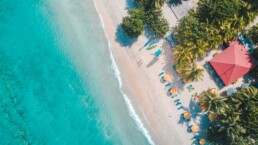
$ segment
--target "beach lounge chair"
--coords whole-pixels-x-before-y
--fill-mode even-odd
[[[157,43],[157,40],[155,40],[151,42],[150,41],[149,46],[153,45]]]
[[[177,99],[173,102],[177,102],[181,100],[180,99]]]
[[[181,102],[176,102],[176,106],[181,105]]]
[[[178,75],[177,69],[176,71],[177,64],[175,64],[172,66],[173,68],[176,72]]]
[[[216,82],[220,83],[220,79],[216,77],[215,80]]]
[[[215,73],[216,72],[212,69],[208,72],[210,72],[210,74],[214,75]]]
[[[171,86],[171,83],[168,83],[165,85],[166,87]]]
[[[206,65],[205,63],[205,68],[210,69],[210,66],[208,62]]]
[[[148,45],[151,41],[152,40],[148,40],[144,45],[144,47],[148,46]]]
[[[186,87],[188,88],[186,89],[191,89],[192,87],[192,85],[190,85]]]
[[[224,85],[221,81],[219,84],[219,85],[221,88],[225,86]]]
[[[159,75],[159,76],[163,76],[164,74],[163,70]]]
[[[179,110],[183,109],[183,106],[180,106],[180,107],[176,109]]]
[[[150,50],[156,47],[158,45],[153,45],[151,46],[150,46],[146,49],[149,50]]]

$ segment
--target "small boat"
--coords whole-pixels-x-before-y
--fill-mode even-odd
[[[151,46],[150,46],[146,49],[149,50],[150,50],[156,47],[158,45],[153,45]]]

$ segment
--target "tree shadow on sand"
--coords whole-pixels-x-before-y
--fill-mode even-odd
[[[180,116],[180,118],[178,122],[178,124],[184,125],[185,123],[187,127],[188,126],[189,126],[191,120],[190,119],[186,119],[184,118],[184,114],[183,112]]]
[[[197,102],[196,102],[191,99],[189,105],[189,109],[192,115],[192,119],[193,117],[195,119],[202,111],[199,106]]]
[[[150,61],[148,65],[145,67],[149,67],[156,63],[159,59],[159,57],[155,57],[151,60],[153,61]]]
[[[182,4],[182,0],[169,0],[168,3],[170,6],[177,6]]]
[[[130,47],[138,40],[135,38],[131,38],[126,35],[122,27],[121,26],[120,24],[117,28],[116,33],[116,40],[121,46],[126,47]]]
[[[196,133],[192,139],[193,143],[192,141],[192,145],[199,145],[199,140],[202,138],[207,138],[206,134],[205,133],[205,132],[209,126],[210,121],[209,120],[207,114],[203,115],[202,115],[200,119],[200,124],[199,128],[200,126],[200,130],[197,134]]]

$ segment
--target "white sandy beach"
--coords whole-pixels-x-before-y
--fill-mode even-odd
[[[162,40],[157,44],[165,50],[165,55],[156,60],[154,58],[151,54],[154,51],[149,51],[143,48],[142,47],[147,40],[143,35],[130,47],[123,47],[116,39],[117,26],[121,23],[123,16],[127,15],[127,7],[129,2],[124,0],[120,1],[114,1],[108,0],[104,1],[96,0],[96,6],[103,19],[105,27],[105,31],[111,44],[113,54],[121,72],[124,90],[128,95],[132,101],[145,126],[148,130],[155,144],[164,144],[187,145],[191,144],[193,135],[187,132],[187,128],[186,125],[179,124],[180,115],[185,111],[181,110],[177,110],[176,106],[172,99],[166,95],[166,89],[160,81],[158,74],[162,71],[171,72],[172,67],[170,45]],[[163,10],[165,17],[168,18],[171,27],[175,26],[177,22],[176,18],[168,7],[165,6]],[[138,60],[142,60],[142,64],[139,68],[137,64]]]
[[[126,41],[126,39],[117,28],[122,21],[122,17],[127,15],[127,9],[131,7],[133,1],[127,0],[117,1],[105,0],[107,1],[96,0],[96,6],[104,22],[105,28],[105,32],[109,40],[113,54],[120,70],[123,83],[123,89],[132,101],[138,115],[140,115],[141,119],[148,130],[155,144],[160,144],[164,145],[168,144],[177,145],[189,145],[198,142],[198,138],[203,137],[205,138],[204,131],[207,127],[208,119],[207,115],[200,110],[198,104],[192,96],[194,94],[198,95],[207,90],[212,88],[217,89],[219,93],[221,93],[232,87],[235,88],[241,86],[243,78],[238,79],[237,83],[224,87],[220,89],[205,68],[202,80],[190,83],[195,90],[189,92],[187,88],[188,84],[182,84],[180,77],[172,67],[173,63],[173,48],[164,39],[159,41],[156,48],[162,48],[164,51],[164,55],[155,60],[153,55],[154,50],[146,50],[143,46],[148,40],[144,35],[140,36],[131,46],[127,46],[121,45],[121,39]],[[171,98],[167,93],[168,88],[165,87],[165,83],[161,82],[159,74],[163,71],[171,76],[171,80],[169,81],[172,85],[172,87],[176,87],[178,91],[178,96],[175,98]],[[176,17],[169,7],[166,4],[162,9],[164,16],[168,21],[172,31],[173,27],[179,22]],[[204,67],[205,64],[212,59],[216,50],[209,52],[205,58],[201,59],[197,62],[200,67]],[[198,125],[200,129],[199,133],[194,135],[186,130],[191,125]],[[181,115],[186,111],[191,113],[192,117],[189,123],[184,122]],[[174,100],[179,98],[184,109],[178,110]],[[137,63],[142,60],[142,65],[138,67]]]

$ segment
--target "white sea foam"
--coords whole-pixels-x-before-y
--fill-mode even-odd
[[[114,70],[115,75],[118,80],[119,86],[120,86],[120,90],[122,94],[128,109],[129,113],[129,114],[133,119],[139,129],[145,137],[150,144],[153,145],[154,145],[154,142],[153,142],[148,130],[144,127],[144,125],[141,120],[139,116],[137,114],[132,104],[130,99],[128,97],[122,90],[122,80],[120,74],[120,72],[113,56],[111,49],[111,45],[109,41],[108,37],[105,31],[105,27],[103,19],[96,5],[96,4],[95,0],[93,0],[94,2],[95,7],[98,14],[100,18],[101,23],[105,34],[106,39],[107,39],[110,55],[110,56],[112,63],[112,67],[111,65],[113,72]]]

